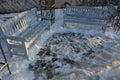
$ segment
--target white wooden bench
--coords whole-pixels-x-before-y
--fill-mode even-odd
[[[107,10],[106,10],[102,8],[89,7],[83,6],[66,6],[66,8],[64,16],[63,26],[65,27],[67,22],[74,23],[86,24],[93,25],[97,25],[98,27],[98,25],[102,26],[106,26],[107,20],[110,15]]]
[[[38,9],[34,8],[28,11],[23,12],[12,18],[3,23],[0,27],[1,34],[0,36],[6,41],[8,45],[7,44],[8,49],[11,54],[24,55],[27,57],[28,54],[29,56],[28,49],[32,44],[34,44],[34,43],[43,32],[48,29],[49,25],[50,24],[46,22],[48,21],[39,21],[38,18],[37,14],[37,10]]]

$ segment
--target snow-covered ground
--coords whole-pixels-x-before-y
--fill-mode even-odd
[[[10,67],[12,74],[10,75],[6,69],[2,72],[0,74],[0,78],[2,78],[2,80],[120,80],[119,73],[120,75],[120,50],[119,52],[120,46],[120,32],[116,33],[111,30],[113,29],[108,28],[105,33],[102,32],[99,28],[99,27],[96,28],[92,26],[88,26],[81,24],[82,25],[74,24],[69,24],[69,28],[63,28],[62,26],[63,20],[63,16],[64,10],[56,10],[56,23],[51,26],[50,31],[47,31],[42,34],[38,42],[29,49],[29,60],[25,59],[25,58],[20,56],[16,56],[10,57],[9,54],[6,54]],[[31,64],[35,65],[36,61],[39,61],[37,60],[49,61],[50,65],[52,64],[57,65],[57,68],[54,67],[50,68],[51,71],[57,74],[51,74],[51,72],[48,72],[48,69],[44,71],[43,69],[41,70],[37,70],[41,72],[37,72],[36,69],[40,69],[38,67],[34,70],[30,70],[29,67],[30,67],[29,64]],[[53,51],[56,53],[58,60],[53,63],[51,63],[51,58],[52,60],[53,56],[48,56],[46,55],[42,57],[35,55],[38,54],[40,52],[40,48],[44,48],[46,44],[47,44],[48,47],[48,44],[52,45],[52,51]],[[72,45],[74,45],[80,49],[80,51],[79,53],[75,53],[74,50],[74,49],[76,49],[69,45],[70,43],[69,38],[71,38],[73,40]],[[70,32],[75,34],[75,36],[71,36],[67,34],[67,35],[63,37],[63,33],[70,33]],[[88,45],[94,52],[95,53],[87,54],[86,51],[91,51],[88,49]],[[62,43],[59,45],[55,45],[54,42],[62,40],[63,39]],[[76,33],[81,33],[79,34],[85,35],[81,38],[83,39],[78,40],[79,36]],[[4,15],[0,15],[2,18],[0,21],[1,22],[2,22]],[[0,61],[3,60],[2,57],[1,53],[0,56]],[[87,46],[87,49],[83,49],[83,46]],[[74,29],[70,29],[71,27],[75,27],[76,25],[76,28]],[[47,79],[48,75],[52,78]],[[99,44],[99,48],[94,46],[98,46]],[[55,50],[59,49],[56,52]],[[55,36],[55,35],[57,36],[56,37],[52,37]],[[56,35],[56,33],[57,33],[59,34]],[[94,28],[89,28],[92,27]]]

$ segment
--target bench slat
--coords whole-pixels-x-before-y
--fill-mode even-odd
[[[101,14],[98,12],[91,12],[85,11],[87,12],[82,11],[80,12],[76,13],[78,12],[70,13],[69,13],[65,15],[71,16],[82,17],[95,18],[102,19],[106,19],[108,17],[104,14],[105,13]]]
[[[32,33],[27,33],[27,34],[23,36],[27,41],[31,40],[38,32],[40,32],[43,27],[42,26],[43,23],[41,21],[39,24],[33,25],[36,27],[31,27],[30,31],[31,30],[30,32]],[[27,31],[26,30],[26,32],[27,32]]]
[[[66,10],[64,17],[64,25],[66,21],[67,22],[71,22],[76,23],[86,24],[99,25],[106,25],[107,21],[107,20],[110,15],[107,10],[108,9],[102,9],[93,7],[79,6],[68,6],[67,5]]]
[[[104,26],[106,25],[106,23],[98,22],[93,22],[80,20],[75,20],[69,19],[65,21],[68,21],[66,22],[76,23],[87,24],[94,25],[98,25],[101,26],[99,25]]]

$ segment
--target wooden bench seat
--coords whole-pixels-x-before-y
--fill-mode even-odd
[[[110,15],[106,9],[92,7],[80,6],[66,6],[66,8],[64,16],[63,26],[65,27],[67,22],[74,23],[87,24],[92,25],[96,25],[105,26],[107,24],[107,20]]]
[[[15,54],[20,53],[19,55],[21,55],[21,53],[25,53],[26,57],[28,53],[28,50],[27,52],[28,48],[32,45],[30,44],[34,44],[34,43],[45,30],[48,30],[49,24],[49,22],[44,20],[44,21],[39,20],[39,18],[37,14],[37,10],[35,7],[34,9],[27,11],[23,12],[12,18],[8,20],[1,25],[1,30],[3,35],[2,36],[8,41],[6,41],[8,45],[8,48],[11,54]]]

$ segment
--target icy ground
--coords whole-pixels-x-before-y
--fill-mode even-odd
[[[6,54],[10,67],[12,74],[13,75],[9,75],[7,69],[0,73],[0,77],[4,80],[120,80],[119,73],[120,75],[120,50],[119,52],[120,46],[120,33],[116,34],[110,29],[108,29],[104,34],[99,28],[95,28],[93,26],[79,25],[76,24],[74,25],[72,24],[69,25],[70,28],[75,26],[75,25],[80,29],[75,29],[62,28],[63,18],[63,10],[56,10],[56,20],[55,25],[51,26],[51,30],[47,32],[44,32],[39,41],[33,46],[29,49],[29,60],[25,59],[25,58],[20,56],[16,56],[10,57],[9,54]],[[0,62],[2,59],[3,61],[1,53],[0,55]],[[92,30],[88,27],[93,27]]]

